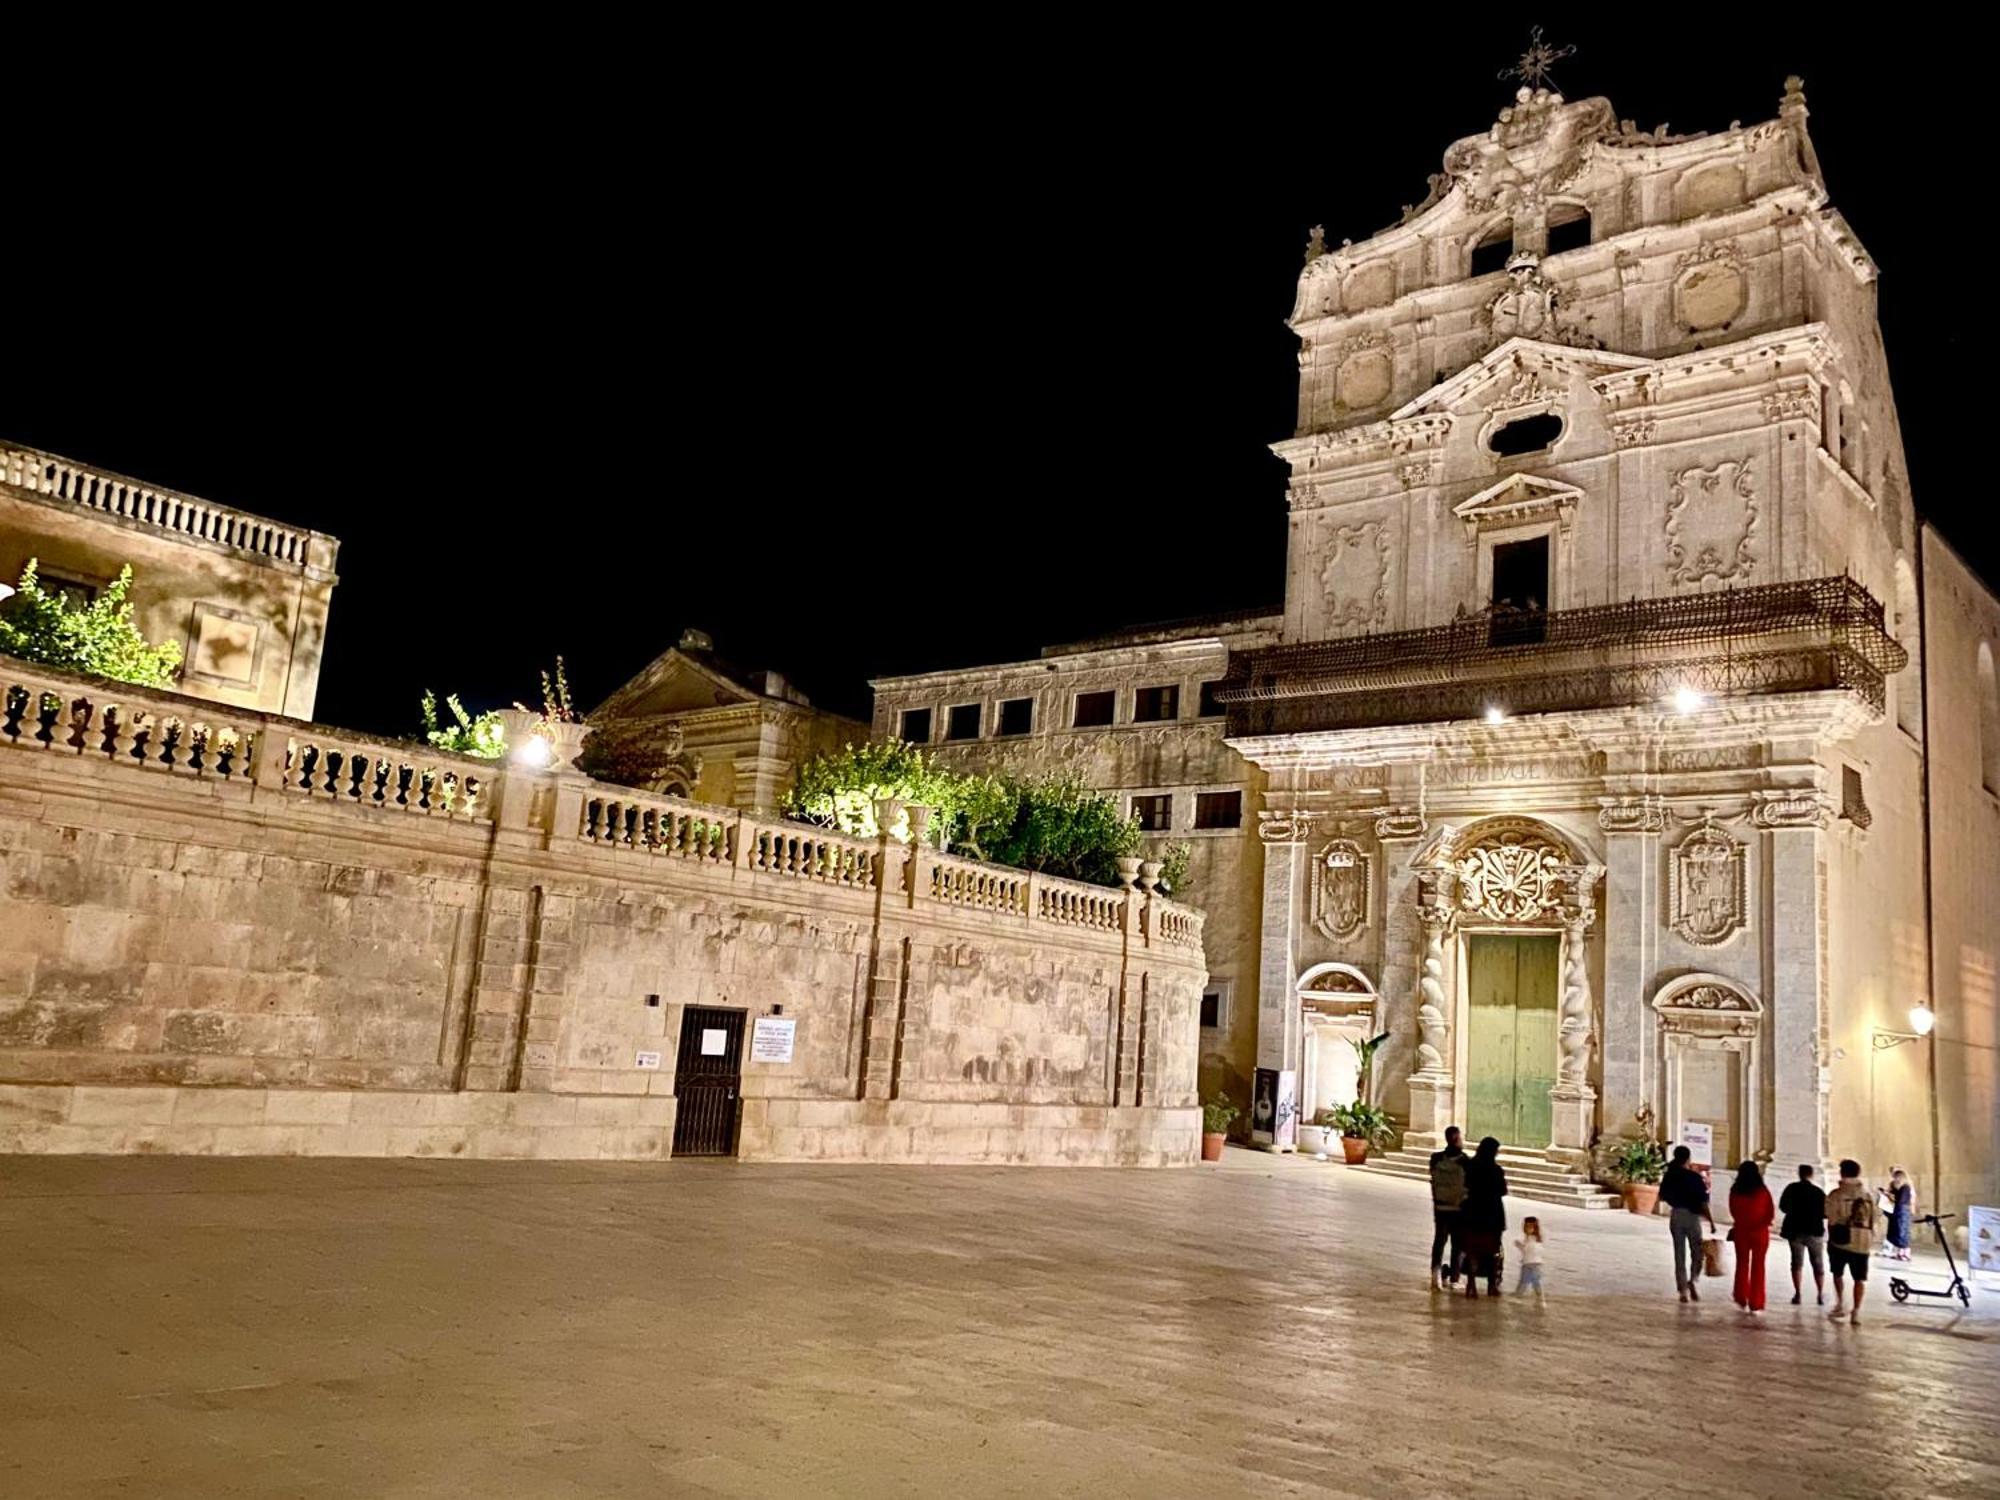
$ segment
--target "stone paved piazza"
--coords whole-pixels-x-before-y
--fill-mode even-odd
[[[1745,1327],[1721,1293],[1695,1310],[1673,1302],[1664,1224],[1548,1208],[1549,1303],[1429,1298],[1420,1285],[1426,1206],[1421,1186],[1233,1150],[1224,1167],[1170,1172],[320,1160],[0,1158],[0,1492],[14,1500],[131,1496],[1139,1496],[1992,1496],[2000,1482],[2000,1288],[1967,1315],[1892,1307],[1878,1266],[1870,1321],[1852,1331],[1775,1296],[1768,1319]]]

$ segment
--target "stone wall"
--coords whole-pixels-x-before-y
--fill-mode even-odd
[[[0,834],[6,901],[0,912],[0,1150],[262,1152],[650,1157],[668,1154],[675,1120],[675,1051],[684,1010],[709,1005],[796,1022],[791,1062],[742,1061],[740,1154],[752,1158],[1179,1163],[1194,1154],[1196,1013],[1203,981],[1200,915],[1144,894],[1077,885],[601,785],[571,773],[511,769],[160,694],[93,684],[0,658]]]

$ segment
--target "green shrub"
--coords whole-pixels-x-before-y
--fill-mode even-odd
[[[454,720],[453,724],[440,726],[435,695],[426,689],[420,704],[425,742],[444,751],[485,759],[499,759],[506,751],[504,732],[498,711],[489,711],[474,717],[468,714],[455,694],[447,696],[445,703]]]
[[[133,575],[129,564],[121,569],[115,581],[90,603],[81,605],[40,587],[36,559],[30,559],[21,574],[17,592],[0,612],[0,652],[45,665],[142,686],[165,688],[174,686],[182,659],[179,646],[172,642],[148,643],[135,625],[130,595]]]

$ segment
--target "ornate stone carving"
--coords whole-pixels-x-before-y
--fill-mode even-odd
[[[1419,1038],[1416,1054],[1417,1074],[1437,1079],[1449,1079],[1452,1073],[1446,1060],[1450,1053],[1449,1015],[1444,976],[1444,937],[1450,926],[1451,914],[1447,908],[1423,904],[1417,912],[1425,930],[1425,944],[1419,988],[1418,1026]]]
[[[1259,813],[1258,832],[1260,841],[1266,844],[1294,844],[1303,842],[1312,832],[1313,818],[1303,811],[1268,811]]]
[[[1460,853],[1454,862],[1460,910],[1504,922],[1538,921],[1561,909],[1564,903],[1566,851],[1527,831],[1507,829],[1495,833]]]
[[[1818,421],[1821,415],[1821,401],[1817,393],[1809,389],[1780,389],[1767,393],[1761,402],[1766,421],[1777,422],[1796,420]]]
[[[1518,254],[1508,262],[1509,283],[1488,304],[1483,313],[1495,345],[1516,337],[1588,347],[1593,343],[1563,310],[1561,288],[1541,274],[1538,256]]]
[[[1611,418],[1610,426],[1616,447],[1627,448],[1650,443],[1656,434],[1657,424],[1653,417],[1644,415]]]
[[[1311,894],[1311,921],[1322,934],[1336,941],[1345,941],[1359,932],[1368,922],[1372,899],[1372,857],[1355,841],[1343,838],[1331,840],[1318,852]]]
[[[1757,793],[1757,801],[1752,814],[1752,820],[1756,827],[1767,829],[1800,828],[1824,828],[1830,820],[1830,809],[1817,792],[1809,791],[1774,791]]]
[[[1660,833],[1664,827],[1664,816],[1661,807],[1650,799],[1601,799],[1599,819],[1600,828],[1607,833]]]
[[[1594,1042],[1593,1002],[1588,973],[1586,940],[1595,912],[1581,911],[1573,913],[1566,924],[1567,973],[1561,999],[1561,1010],[1558,1033],[1558,1087],[1568,1089],[1573,1096],[1587,1088],[1589,1065]]]
[[[1502,759],[1456,758],[1433,764],[1428,773],[1432,784],[1442,787],[1506,784],[1527,784],[1557,781],[1592,779],[1600,772],[1601,758],[1593,753],[1567,754],[1550,753],[1542,755],[1516,756]]]
[[[1726,461],[1712,468],[1689,466],[1674,475],[1665,520],[1668,582],[1678,585],[1697,585],[1710,580],[1722,582],[1749,580],[1756,568],[1755,544],[1760,516],[1749,459]]]
[[[1386,622],[1391,560],[1391,540],[1387,521],[1375,519],[1346,525],[1330,525],[1326,531],[1326,548],[1320,574],[1326,597],[1326,626],[1330,629],[1379,627]]]
[[[1664,1030],[1674,1033],[1689,1033],[1719,1037],[1755,1037],[1761,1029],[1763,1006],[1733,982],[1712,974],[1694,974],[1673,981],[1663,987],[1652,1003]]]
[[[1685,941],[1698,946],[1715,946],[1727,941],[1746,925],[1748,911],[1745,848],[1713,823],[1705,822],[1688,834],[1674,850],[1672,874],[1669,884],[1669,926]]]
[[[1337,396],[1341,405],[1349,409],[1363,409],[1377,405],[1387,398],[1392,387],[1393,369],[1390,340],[1382,333],[1366,333],[1350,338],[1340,346],[1335,359]]]
[[[1423,816],[1417,811],[1407,808],[1386,809],[1375,818],[1374,830],[1377,840],[1401,840],[1421,837],[1426,826]]]
[[[1529,405],[1550,399],[1553,394],[1542,382],[1539,372],[1517,365],[1514,378],[1492,403],[1492,409],[1496,411]]]
[[[1404,490],[1424,486],[1434,482],[1437,467],[1428,461],[1402,464],[1397,471]]]
[[[1673,296],[1677,320],[1696,331],[1725,327],[1741,314],[1747,304],[1748,283],[1738,250],[1731,244],[1724,242],[1700,246],[1679,258]]]

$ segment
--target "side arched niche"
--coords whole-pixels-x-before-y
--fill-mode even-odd
[[[1294,985],[1301,1016],[1300,1118],[1302,1131],[1311,1125],[1320,1110],[1353,1102],[1358,1096],[1359,1060],[1353,1044],[1377,1034],[1380,1003],[1374,986],[1362,969],[1343,963],[1321,963],[1305,970]],[[1314,1144],[1302,1134],[1301,1145]]]
[[[1670,1137],[1677,1137],[1684,1122],[1706,1123],[1713,1128],[1714,1168],[1721,1172],[1758,1153],[1766,1140],[1761,1105],[1765,1010],[1761,1001],[1745,987],[1720,975],[1694,972],[1663,983],[1652,1001],[1658,1040],[1658,1118]]]

